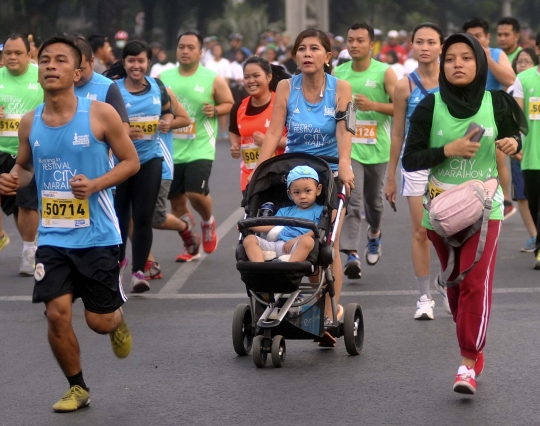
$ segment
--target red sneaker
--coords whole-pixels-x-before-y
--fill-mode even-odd
[[[216,250],[218,243],[218,238],[216,232],[215,224],[215,220],[212,220],[212,222],[208,224],[201,223],[202,233],[203,244],[203,248],[206,253],[211,253]]]
[[[483,352],[480,352],[476,361],[474,368],[475,373],[475,377],[479,377],[482,373],[484,368],[484,357]]]
[[[176,257],[175,261],[178,262],[189,262],[193,260],[195,260],[201,257],[200,253],[197,252],[196,254],[190,254],[186,248],[185,248],[183,252]]]
[[[184,247],[187,252],[192,255],[196,255],[199,253],[200,241],[200,236],[194,231],[186,230],[179,234],[184,242]]]
[[[162,278],[162,274],[160,266],[158,262],[152,261],[147,261],[143,273],[144,271],[145,278],[148,280],[156,279],[160,279]]]
[[[468,371],[456,375],[456,379],[453,388],[454,392],[465,394],[471,394],[469,395],[475,394],[476,390],[476,382],[473,376],[474,370],[468,368]]]

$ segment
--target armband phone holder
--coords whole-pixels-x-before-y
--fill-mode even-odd
[[[354,135],[356,132],[356,116],[357,108],[355,104],[351,102],[349,102],[345,111],[338,111],[335,115],[336,121],[346,120],[346,127],[348,131]]]

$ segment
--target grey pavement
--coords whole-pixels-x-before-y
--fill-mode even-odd
[[[386,207],[383,224],[383,255],[379,264],[371,267],[364,263],[361,280],[344,282],[342,304],[357,302],[362,306],[365,324],[365,344],[360,357],[348,356],[341,339],[335,349],[321,349],[313,342],[288,340],[285,367],[257,369],[250,357],[237,357],[230,341],[232,315],[236,305],[247,301],[239,275],[235,268],[234,251],[238,236],[233,224],[239,219],[239,165],[228,156],[228,143],[220,141],[210,184],[217,223],[223,236],[216,252],[188,265],[173,262],[180,249],[180,238],[172,232],[156,231],[153,252],[165,272],[162,280],[151,282],[152,288],[147,297],[131,297],[125,306],[125,316],[133,334],[133,351],[125,361],[114,358],[108,339],[91,332],[85,325],[81,301],[75,304],[73,324],[80,342],[84,376],[91,391],[91,407],[69,414],[56,414],[50,408],[67,389],[67,383],[49,350],[43,306],[29,303],[34,279],[17,277],[21,243],[11,218],[3,217],[4,226],[13,241],[0,255],[0,426],[39,425],[330,425],[538,425],[539,372],[540,272],[532,270],[533,255],[518,252],[527,237],[518,214],[503,224],[495,278],[492,314],[485,351],[486,368],[478,383],[477,395],[471,397],[455,394],[451,389],[460,359],[452,318],[442,310],[441,298],[436,296],[436,320],[424,322],[413,320],[417,296],[410,258],[410,229],[406,202],[399,197],[396,213]],[[432,257],[433,273],[438,269],[434,251]]]

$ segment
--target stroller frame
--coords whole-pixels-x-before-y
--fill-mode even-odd
[[[267,355],[271,353],[273,366],[280,367],[284,364],[286,349],[284,337],[320,341],[326,331],[335,338],[344,337],[347,350],[351,355],[359,355],[363,342],[363,318],[360,306],[354,303],[347,305],[342,323],[337,317],[337,303],[335,299],[334,278],[330,268],[333,263],[335,240],[346,198],[344,186],[338,196],[339,202],[336,209],[333,172],[326,162],[337,162],[334,157],[316,157],[306,154],[286,154],[266,161],[255,171],[242,203],[246,211],[245,218],[238,223],[240,234],[237,250],[237,267],[246,285],[250,303],[237,305],[233,319],[233,345],[238,355],[248,355],[253,348],[253,361],[258,368],[266,365]],[[323,192],[317,202],[323,201],[323,213],[320,224],[301,219],[277,217],[255,217],[261,198],[257,193],[264,193],[275,184],[281,188],[281,193],[285,196],[286,173],[298,165],[307,165],[316,169],[320,177],[319,182],[323,184]],[[316,245],[306,262],[280,263],[270,263],[248,262],[242,244],[243,238],[250,233],[249,228],[267,225],[279,225],[303,227],[313,231]],[[330,298],[332,313],[331,324],[325,323],[324,318],[327,292]],[[301,283],[302,277],[315,275],[318,271],[319,279],[316,283]],[[285,285],[270,283],[273,278],[283,278]],[[308,295],[305,300],[296,300],[300,293]],[[265,174],[271,171],[269,180],[265,182]],[[335,217],[332,222],[332,211],[337,210]]]

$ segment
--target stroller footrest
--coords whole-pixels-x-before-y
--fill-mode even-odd
[[[312,274],[315,269],[314,265],[309,261],[297,262],[261,262],[239,261],[237,263],[237,270],[241,272],[245,272],[265,274],[275,272],[286,272],[295,273]]]

